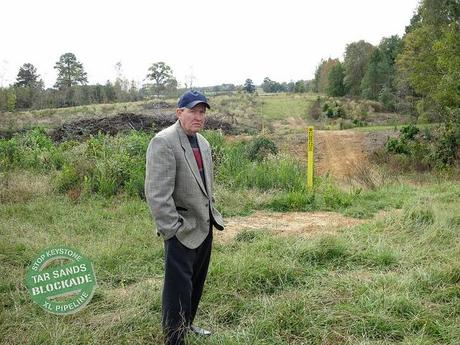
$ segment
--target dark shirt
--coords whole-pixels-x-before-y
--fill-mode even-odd
[[[201,152],[198,143],[197,136],[195,135],[191,136],[187,135],[188,138],[190,143],[197,163],[198,169],[200,173],[204,186],[206,187],[205,179],[204,170]]]

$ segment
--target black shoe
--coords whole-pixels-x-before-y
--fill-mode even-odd
[[[198,327],[194,325],[192,325],[191,324],[190,329],[194,334],[201,336],[209,336],[213,333],[211,331]]]

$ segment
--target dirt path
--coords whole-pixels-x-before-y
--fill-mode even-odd
[[[316,173],[322,175],[328,173],[337,178],[344,178],[349,172],[351,167],[356,164],[361,164],[367,160],[367,156],[365,152],[365,133],[353,131],[316,131],[316,143],[315,147],[317,152],[316,167]]]
[[[343,180],[348,174],[353,173],[353,169],[358,165],[366,164],[370,155],[377,149],[383,147],[389,137],[393,137],[398,134],[393,131],[364,132],[349,130],[315,130],[315,175],[322,175],[328,174],[338,180]],[[277,144],[281,147],[283,151],[293,154],[306,164],[307,154],[307,138],[306,133],[281,137],[277,140]]]
[[[215,238],[218,242],[225,243],[231,241],[239,233],[246,230],[262,230],[281,235],[299,235],[308,237],[318,234],[335,234],[339,228],[345,228],[354,226],[365,222],[360,219],[350,218],[334,212],[297,212],[281,213],[260,211],[248,217],[232,217],[224,219],[226,226],[224,232],[215,232]]]

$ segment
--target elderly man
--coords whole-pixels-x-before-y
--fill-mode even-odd
[[[163,324],[166,345],[184,344],[184,337],[188,329],[200,335],[210,335],[210,332],[193,325],[194,320],[202,293],[210,259],[212,242],[212,227],[223,230],[223,218],[214,206],[213,189],[213,171],[210,145],[204,137],[198,133],[204,126],[206,109],[210,107],[206,98],[201,92],[191,90],[186,92],[180,97],[176,111],[177,120],[175,124],[157,133],[150,143],[147,151],[145,189],[146,198],[156,223],[157,233],[164,238],[165,273],[162,300]]]

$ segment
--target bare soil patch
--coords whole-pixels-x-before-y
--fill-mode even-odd
[[[250,216],[244,217],[233,217],[227,218],[224,232],[216,232],[215,238],[219,242],[225,243],[230,241],[240,232],[247,230],[265,230],[280,235],[297,235],[309,237],[321,234],[335,234],[341,228],[348,228],[365,222],[364,220],[347,217],[335,212],[296,212],[282,213],[259,211]]]

